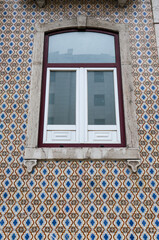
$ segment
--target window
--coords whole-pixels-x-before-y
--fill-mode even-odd
[[[139,152],[135,104],[133,92],[133,82],[130,53],[129,48],[129,30],[127,24],[115,24],[110,22],[82,16],[78,16],[77,18],[69,20],[59,21],[47,24],[40,24],[36,26],[36,32],[34,36],[34,44],[30,96],[29,111],[27,129],[27,139],[25,151],[25,162],[29,172],[35,164],[36,166],[37,160],[48,159],[93,159],[126,160],[135,164],[139,162]],[[99,63],[93,62],[92,58],[84,57],[89,62],[85,62],[83,59],[79,62],[80,57],[77,51],[76,56],[72,56],[72,50],[67,49],[67,60],[70,55],[70,62],[66,62],[60,62],[65,56],[64,52],[57,54],[57,49],[55,54],[49,57],[49,63],[45,53],[49,51],[46,43],[44,48],[44,40],[45,36],[62,36],[62,32],[66,34],[71,34],[67,29],[73,29],[72,34],[80,32],[86,32],[91,33],[85,29],[91,30],[96,29],[97,36],[101,32],[102,36],[113,36],[115,43],[115,54],[106,62],[100,59],[106,59],[98,55]],[[83,100],[83,105],[87,111],[88,125],[86,130],[96,133],[102,129],[102,134],[98,137],[105,138],[103,127],[111,126],[113,132],[113,126],[120,126],[118,133],[120,133],[121,139],[120,143],[108,143],[100,140],[100,143],[90,140],[89,144],[76,142],[68,144],[67,142],[63,144],[63,140],[58,143],[43,143],[44,125],[49,128],[59,123],[59,115],[55,114],[51,109],[58,109],[58,104],[62,104],[58,98],[62,93],[66,95],[71,88],[71,99],[67,99],[67,103],[72,102],[72,105],[68,104],[67,112],[64,107],[65,117],[60,118],[60,131],[63,131],[62,126],[66,130],[65,126],[74,126],[77,121],[76,115],[78,106],[77,103]],[[104,113],[111,111],[112,117],[109,118],[102,114],[102,110],[107,104],[107,96],[106,92],[113,93],[115,97],[111,97],[111,105],[116,107],[109,107]],[[107,80],[107,75],[112,80],[109,86],[110,90],[103,90]],[[77,88],[82,74],[83,83],[87,84],[87,88]],[[83,92],[84,97],[75,103],[74,99],[81,95],[76,89]],[[44,124],[45,109],[46,103],[48,111],[46,115],[46,124]],[[64,84],[71,84],[71,87],[64,91]],[[124,122],[123,115],[125,119],[125,143],[123,137]],[[99,110],[100,114],[95,114],[91,107]],[[58,78],[59,79],[57,89],[55,94],[55,86]],[[116,41],[119,37],[118,43],[121,48],[117,47]],[[99,93],[95,90],[99,88],[103,88]],[[76,63],[72,62],[75,58],[79,60]],[[46,82],[50,89],[46,90]],[[121,87],[123,90],[123,98],[121,95]],[[87,99],[87,104],[85,104],[84,98]],[[48,63],[44,67],[44,72],[43,69],[44,63]],[[119,62],[119,50],[121,60]],[[60,34],[49,34],[52,32]],[[51,61],[56,59],[57,63]],[[117,119],[117,115],[119,119],[119,125]],[[85,95],[82,90],[85,89]],[[40,111],[40,105],[43,106]],[[94,129],[88,129],[92,127],[93,125]],[[68,108],[70,112],[68,116]],[[123,107],[122,104],[122,97],[123,99]],[[63,79],[65,75],[65,82]]]
[[[125,146],[125,136],[123,107],[122,96],[121,78],[119,52],[118,33],[104,31],[91,29],[79,30],[71,30],[65,31],[61,31],[50,33],[45,35],[45,41],[43,85],[42,92],[42,99],[39,146],[57,147],[68,146],[73,146],[79,144],[78,146],[94,146],[95,143],[97,147],[118,146]]]

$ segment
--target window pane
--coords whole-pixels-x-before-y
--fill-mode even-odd
[[[115,51],[114,36],[113,36],[106,34],[99,33],[93,32],[71,32],[69,33],[57,34],[49,37],[49,41],[48,62],[51,63],[114,63],[115,61]]]
[[[48,119],[48,124],[50,125],[54,124],[59,125],[71,125],[75,124],[75,116],[76,96],[76,72],[74,71],[51,71],[50,74],[49,98]]]
[[[88,124],[91,125],[116,125],[115,107],[114,88],[114,84],[113,71],[88,71]]]

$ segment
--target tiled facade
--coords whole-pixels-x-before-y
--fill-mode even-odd
[[[40,8],[31,0],[12,0],[1,0],[0,5],[0,30],[0,62],[1,66],[0,89],[1,96],[0,101],[1,106],[0,141],[0,239],[23,239],[27,240],[32,239],[61,239],[70,239],[77,240],[88,239],[92,240],[99,239],[105,240],[110,239],[128,239],[133,240],[138,239],[146,240],[150,239],[155,240],[159,239],[159,189],[158,185],[159,177],[158,135],[159,129],[158,118],[158,87],[159,79],[157,47],[153,22],[151,0],[128,0],[127,5],[123,8],[118,7],[117,1],[107,0],[84,0],[80,1],[74,0],[48,1],[44,8]],[[27,127],[31,77],[34,34],[35,23],[46,23],[62,19],[71,19],[79,14],[94,17],[115,23],[124,23],[129,25],[132,64],[136,102],[136,108],[141,158],[142,163],[137,172],[133,174],[125,161],[85,161],[40,161],[31,174],[28,173],[23,165]]]

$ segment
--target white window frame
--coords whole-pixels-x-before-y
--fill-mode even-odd
[[[73,159],[80,160],[84,159],[113,160],[127,160],[128,165],[131,165],[133,171],[137,171],[137,166],[140,165],[140,157],[138,137],[137,128],[136,111],[133,87],[133,78],[132,73],[130,52],[129,39],[129,27],[127,24],[111,23],[107,21],[89,17],[79,16],[78,17],[70,20],[56,21],[52,23],[44,24],[38,24],[36,27],[36,31],[34,37],[34,43],[33,58],[31,82],[30,99],[29,113],[28,120],[26,149],[25,147],[24,165],[27,166],[28,171],[31,172],[33,167],[37,164],[37,160],[45,160],[62,159],[69,160]],[[44,45],[44,37],[46,32],[69,29],[70,28],[84,29],[89,28],[100,29],[114,31],[119,33],[120,54],[121,64],[122,82],[124,107],[126,140],[126,147],[119,147],[97,148],[93,147],[81,148],[56,148],[38,147],[38,140],[40,113],[41,92],[42,80],[42,76]]]
[[[94,143],[109,144],[113,143],[114,144],[121,143],[120,129],[119,108],[118,94],[117,79],[117,72],[116,68],[89,68],[80,67],[76,68],[47,68],[46,86],[45,103],[44,125],[43,138],[43,144],[49,143],[47,144],[54,143],[77,143],[82,144]],[[76,125],[47,125],[48,115],[49,93],[50,77],[50,71],[75,71],[76,73]],[[115,105],[116,121],[116,125],[88,125],[88,87],[87,72],[91,71],[113,71],[114,89]]]

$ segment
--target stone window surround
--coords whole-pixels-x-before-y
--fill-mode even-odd
[[[127,160],[127,164],[132,167],[132,171],[135,172],[140,164],[139,147],[138,140],[137,125],[135,103],[133,88],[133,82],[130,53],[129,48],[129,30],[127,24],[116,24],[94,18],[82,16],[79,16],[71,20],[55,21],[57,22],[36,25],[36,31],[34,37],[33,62],[32,67],[30,98],[27,132],[27,141],[25,150],[24,163],[27,168],[28,172],[31,172],[33,167],[37,164],[37,160],[89,160]],[[44,36],[45,32],[55,31],[65,29],[69,29],[72,28],[82,29],[89,28],[100,29],[114,31],[119,33],[120,54],[121,60],[122,83],[125,121],[126,141],[126,147],[104,148],[67,148],[38,148],[38,141],[39,121],[40,111],[41,89],[43,62],[43,56]]]

